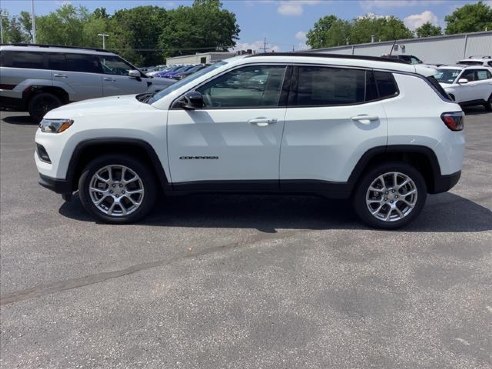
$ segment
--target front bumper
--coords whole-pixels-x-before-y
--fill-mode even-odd
[[[52,178],[44,175],[42,174],[38,174],[40,175],[39,184],[44,187],[53,191],[56,193],[61,194],[70,194],[73,192],[72,189],[71,184],[67,181],[63,179]]]

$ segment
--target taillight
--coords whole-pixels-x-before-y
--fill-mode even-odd
[[[464,126],[464,113],[460,111],[461,112],[447,112],[442,114],[441,117],[442,120],[449,129],[453,131],[459,131],[463,130]]]

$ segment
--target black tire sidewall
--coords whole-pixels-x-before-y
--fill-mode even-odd
[[[39,123],[42,120],[43,116],[37,115],[35,114],[34,109],[35,106],[42,97],[50,96],[53,100],[57,102],[57,106],[49,110],[51,110],[62,105],[62,101],[56,95],[46,92],[40,92],[33,96],[29,102],[29,106],[28,107],[29,113],[32,119],[35,123]]]
[[[388,229],[388,230],[400,228],[405,226],[412,222],[421,212],[425,203],[427,195],[427,189],[425,181],[419,171],[409,164],[396,162],[394,163],[388,163],[377,166],[367,172],[358,183],[353,196],[353,203],[354,209],[361,220],[369,226],[381,229]],[[399,172],[405,174],[413,180],[416,186],[418,195],[416,205],[409,215],[398,221],[392,222],[385,222],[374,217],[370,212],[366,204],[366,193],[371,183],[380,175],[389,172]]]
[[[149,213],[152,209],[155,203],[157,190],[156,189],[157,186],[155,178],[152,172],[148,167],[137,160],[125,155],[106,155],[94,160],[88,164],[83,171],[78,184],[80,200],[84,208],[91,214],[98,219],[106,223],[117,224],[124,224],[137,222]],[[89,192],[89,187],[91,179],[98,170],[109,165],[123,165],[135,171],[142,180],[145,192],[142,204],[136,211],[127,216],[119,217],[112,217],[101,212],[92,202]]]

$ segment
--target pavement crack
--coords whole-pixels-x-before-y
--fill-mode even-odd
[[[250,246],[268,240],[277,240],[290,238],[301,232],[306,232],[306,230],[298,230],[294,231],[287,231],[280,233],[266,234],[264,233],[258,234],[246,240],[217,246],[196,252],[178,256],[170,259],[160,260],[145,263],[137,264],[121,270],[107,272],[103,272],[92,275],[50,283],[6,294],[0,297],[0,306],[8,305],[14,303],[64,291],[92,285],[133,274],[138,272],[172,264],[183,259],[194,258],[202,256],[209,255],[223,251],[232,250],[236,249],[241,246]]]

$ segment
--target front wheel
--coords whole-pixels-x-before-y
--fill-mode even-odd
[[[404,163],[388,163],[378,166],[371,170],[363,177],[356,190],[353,199],[354,209],[363,222],[373,227],[384,229],[394,229],[399,228],[408,224],[418,216],[424,206],[427,194],[426,184],[421,174],[411,165]]]
[[[156,182],[152,173],[145,165],[130,157],[123,155],[106,155],[89,163],[82,173],[79,182],[79,195],[84,208],[97,218],[107,223],[119,224],[135,222],[149,213],[154,204],[156,196]]]

